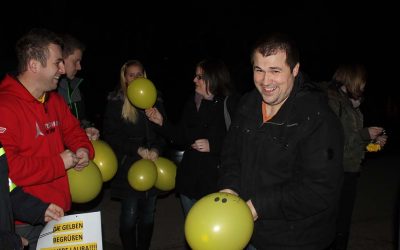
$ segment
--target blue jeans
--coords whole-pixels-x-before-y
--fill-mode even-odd
[[[139,249],[148,250],[150,246],[153,231],[154,219],[156,204],[156,196],[144,198],[130,197],[123,200],[121,206],[120,222],[120,226],[119,230],[123,247],[126,250]]]
[[[192,199],[184,195],[180,194],[180,199],[184,214],[185,217],[185,219],[193,205],[198,201],[196,199]],[[184,248],[185,250],[189,250],[191,249],[188,244],[187,241]]]
[[[196,199],[192,199],[182,194],[180,194],[180,199],[183,210],[185,217],[186,217],[189,212],[189,211],[192,207],[197,201]]]

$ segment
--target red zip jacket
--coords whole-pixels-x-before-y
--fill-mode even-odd
[[[89,149],[89,158],[93,160],[94,150],[85,132],[80,126],[79,122],[71,113],[64,100],[55,92],[48,93],[46,102],[42,103],[35,99],[19,81],[7,74],[0,84],[0,139],[7,154],[9,166],[9,176],[16,185],[23,187],[24,191],[33,195],[48,203],[55,203],[67,211],[71,208],[71,199],[67,174],[60,154],[67,148],[74,152],[80,147]]]

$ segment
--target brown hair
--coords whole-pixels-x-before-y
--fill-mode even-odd
[[[53,32],[45,29],[39,28],[34,28],[27,33],[18,40],[15,47],[18,60],[18,72],[21,73],[27,71],[27,66],[30,60],[34,59],[40,62],[42,66],[46,66],[49,53],[49,45],[54,44],[58,45],[63,49],[63,43],[61,38]]]
[[[339,66],[333,76],[333,80],[342,85],[346,87],[347,93],[349,97],[356,100],[361,98],[363,94],[363,90],[365,86],[367,79],[367,74],[366,70],[364,66],[359,64],[344,64]]]

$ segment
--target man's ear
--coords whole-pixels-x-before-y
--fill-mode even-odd
[[[298,74],[300,66],[300,63],[297,63],[293,69],[293,71],[292,72],[294,77],[296,77]]]
[[[28,70],[34,73],[37,73],[39,69],[39,66],[40,62],[36,60],[32,59],[28,62]]]

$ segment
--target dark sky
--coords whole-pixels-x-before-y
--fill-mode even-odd
[[[329,80],[337,65],[342,62],[357,61],[364,63],[367,67],[369,74],[367,88],[368,98],[374,101],[365,107],[372,110],[368,119],[384,119],[379,116],[385,108],[388,99],[394,97],[394,93],[387,90],[399,81],[392,61],[396,58],[398,42],[393,39],[398,29],[396,22],[398,13],[394,13],[395,8],[382,2],[352,4],[346,3],[322,3],[316,4],[292,3],[288,1],[153,1],[131,1],[127,2],[113,1],[98,3],[92,2],[59,0],[24,3],[15,2],[13,7],[1,7],[0,24],[1,33],[0,44],[0,72],[4,73],[15,67],[14,44],[21,35],[33,27],[44,27],[57,32],[68,32],[82,40],[87,46],[83,61],[83,69],[79,76],[85,78],[84,93],[88,97],[87,106],[94,119],[100,119],[104,108],[106,94],[118,84],[119,70],[122,64],[129,59],[139,59],[144,62],[149,77],[163,93],[168,112],[176,114],[180,111],[181,105],[193,89],[193,79],[195,63],[207,56],[219,57],[224,60],[230,68],[237,88],[242,92],[252,88],[251,71],[249,59],[250,48],[255,39],[265,33],[272,31],[282,31],[290,33],[298,42],[301,53],[301,68],[314,80]]]

